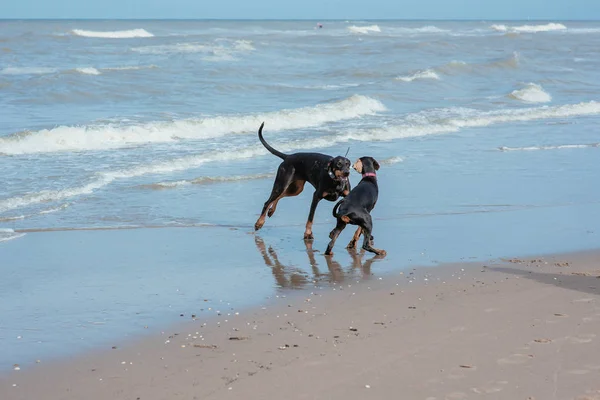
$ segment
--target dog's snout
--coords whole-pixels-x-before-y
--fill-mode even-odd
[[[344,176],[347,177],[350,175],[350,171],[348,170],[344,170],[343,173]]]

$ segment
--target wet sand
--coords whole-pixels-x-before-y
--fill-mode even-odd
[[[160,334],[57,362],[43,363],[6,374],[0,380],[0,396],[3,400],[22,399],[223,399],[232,398],[355,399],[372,398],[445,399],[487,398],[500,399],[600,399],[600,250],[553,256],[446,265],[438,267],[392,272],[359,284],[349,281],[315,290],[277,296],[263,306],[243,312],[186,322]],[[356,267],[371,275],[367,256],[357,260]],[[263,255],[270,258],[268,248]]]

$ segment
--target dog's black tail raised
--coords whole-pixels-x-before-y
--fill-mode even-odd
[[[337,213],[337,211],[339,207],[344,200],[345,199],[341,199],[333,208],[332,213],[333,217],[337,219],[339,217]]]
[[[275,149],[268,144],[263,137],[262,132],[262,130],[264,126],[264,122],[263,122],[260,127],[258,131],[258,135],[259,139],[265,148],[274,155],[284,160],[288,157],[287,155]]]

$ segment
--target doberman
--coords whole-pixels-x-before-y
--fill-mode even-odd
[[[313,220],[316,208],[321,198],[330,201],[335,201],[341,196],[346,197],[351,189],[348,177],[350,173],[351,162],[345,157],[339,156],[335,157],[318,153],[303,153],[285,154],[275,149],[268,144],[263,137],[262,130],[264,126],[264,121],[258,131],[259,140],[268,151],[283,160],[278,169],[271,194],[265,203],[260,216],[255,224],[255,230],[259,230],[264,225],[266,215],[270,217],[274,214],[278,202],[281,198],[299,195],[303,190],[304,186],[307,181],[315,188],[304,235],[305,240],[313,240],[312,228]]]
[[[332,250],[337,238],[347,224],[358,225],[358,227],[351,242],[349,243],[348,248],[354,248],[356,243],[362,231],[364,238],[362,249],[384,256],[386,251],[372,247],[372,238],[371,234],[373,228],[372,219],[370,212],[374,208],[378,198],[378,188],[376,172],[380,167],[378,162],[373,157],[360,157],[353,166],[356,171],[362,174],[362,179],[356,187],[351,191],[347,197],[336,204],[333,209],[333,215],[337,220],[336,227],[331,231],[330,236],[331,240],[325,252],[326,255],[333,255]]]

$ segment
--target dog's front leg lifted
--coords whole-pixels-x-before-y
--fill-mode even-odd
[[[308,218],[304,235],[304,240],[313,240],[314,238],[312,232],[312,226],[315,212],[318,204],[321,199],[321,196],[320,196],[318,191],[315,191],[311,204],[310,210]]]

